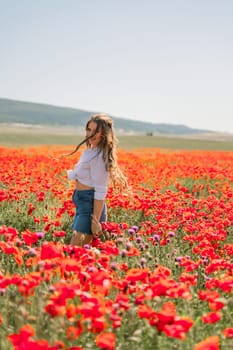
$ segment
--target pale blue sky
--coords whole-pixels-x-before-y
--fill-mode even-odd
[[[159,123],[183,124],[192,127],[233,133],[233,0],[227,0],[4,0],[0,0],[0,97],[43,103],[109,113],[114,116]]]

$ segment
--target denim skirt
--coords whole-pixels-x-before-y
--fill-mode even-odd
[[[93,214],[94,200],[94,190],[77,190],[75,189],[73,193],[72,200],[75,205],[76,209],[76,211],[73,222],[72,227],[73,230],[86,234],[92,234],[91,229],[91,215]],[[106,222],[107,220],[107,211],[106,202],[104,205],[103,211],[101,215],[100,222]]]

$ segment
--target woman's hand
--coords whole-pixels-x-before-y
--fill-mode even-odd
[[[98,234],[102,231],[102,227],[100,223],[94,214],[93,216],[92,214],[91,223],[91,230],[94,237],[98,237]]]

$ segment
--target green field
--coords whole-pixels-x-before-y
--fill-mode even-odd
[[[139,135],[118,135],[119,144],[119,148],[125,149],[144,148],[150,148],[150,147],[170,149],[207,150],[216,150],[229,151],[233,150],[233,135],[217,135],[216,139],[212,136],[201,137],[199,136],[182,136],[161,136],[153,135],[155,136]],[[17,146],[38,145],[77,145],[83,138],[80,129],[56,127],[39,128],[5,127],[1,127],[0,136],[0,146],[13,147]]]

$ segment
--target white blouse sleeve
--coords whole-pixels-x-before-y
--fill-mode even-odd
[[[79,165],[81,162],[81,161],[85,160],[85,151],[81,156],[78,162],[79,163],[76,163],[73,169],[71,169],[67,170],[67,176],[68,180],[78,180],[78,172],[80,171],[79,169]]]
[[[95,188],[94,198],[100,200],[104,200],[107,194],[109,176],[109,172],[105,170],[105,165],[102,156],[102,152],[100,152],[97,156],[92,159],[90,163],[91,176],[93,184],[94,190]]]

